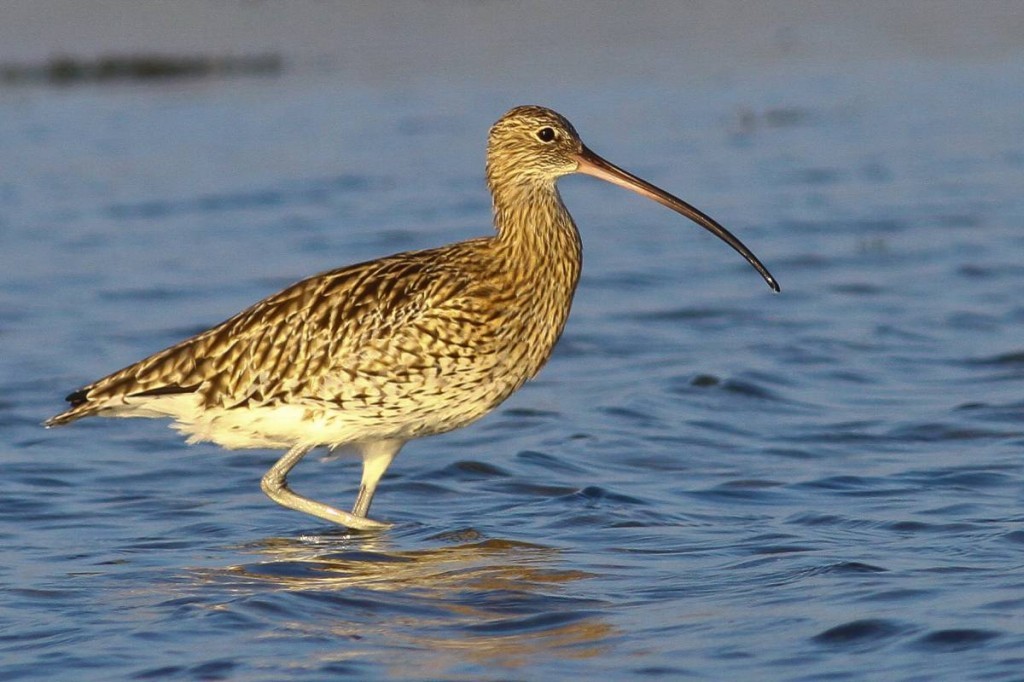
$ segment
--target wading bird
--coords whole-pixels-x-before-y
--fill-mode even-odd
[[[169,417],[190,442],[210,441],[227,448],[288,449],[262,478],[262,490],[280,505],[358,530],[388,527],[366,517],[378,482],[402,446],[411,439],[461,428],[487,414],[536,374],[547,361],[565,326],[581,269],[581,240],[555,185],[560,176],[581,172],[614,183],[661,203],[713,233],[742,255],[776,292],[779,285],[753,253],[721,225],[687,203],[604,160],[585,146],[569,121],[551,109],[521,105],[502,116],[490,130],[486,164],[496,234],[427,250],[402,253],[316,275],[269,297],[216,326],[69,394],[70,408],[45,422],[48,427],[66,424],[86,416]],[[311,449],[352,446],[362,457],[362,481],[351,513],[299,495],[287,487],[286,476]]]

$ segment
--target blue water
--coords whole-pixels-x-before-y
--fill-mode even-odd
[[[353,87],[322,73],[191,85],[0,89],[0,539],[0,679],[547,679],[1022,680],[1024,669],[1024,70],[1009,62],[889,63],[837,72],[807,71],[730,78],[682,89],[625,81],[597,88]],[[487,233],[490,213],[481,170],[486,129],[506,108],[531,101],[566,113],[595,151],[696,204],[741,236],[777,276],[784,292],[775,296],[735,252],[665,209],[593,179],[567,178],[561,188],[585,238],[585,271],[569,326],[549,366],[499,411],[464,431],[408,444],[383,482],[373,512],[398,525],[380,536],[350,533],[278,507],[262,496],[257,482],[278,453],[188,446],[157,421],[89,420],[49,432],[39,426],[70,390],[221,320],[294,280],[341,264]],[[290,479],[297,491],[347,507],[358,485],[357,462],[309,457]]]

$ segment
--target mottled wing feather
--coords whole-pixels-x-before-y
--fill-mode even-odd
[[[216,326],[86,386],[68,397],[74,407],[46,423],[52,426],[126,404],[129,399],[194,391],[205,406],[227,407],[255,403],[263,404],[303,397],[336,400],[340,397],[322,389],[337,383],[325,380],[328,374],[350,375],[368,369],[366,360],[378,347],[393,343],[397,328],[416,324],[426,311],[445,308],[440,298],[456,295],[468,284],[446,254],[451,246],[435,250],[405,253],[336,270],[303,280],[269,297]]]

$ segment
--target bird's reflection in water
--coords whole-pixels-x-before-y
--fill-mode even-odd
[[[603,601],[575,595],[567,586],[593,576],[585,572],[557,568],[559,549],[509,540],[487,539],[472,529],[426,538],[429,548],[397,550],[389,537],[344,534],[297,539],[271,538],[241,549],[262,555],[258,561],[194,574],[202,585],[229,590],[232,601],[217,608],[257,608],[261,618],[274,617],[276,629],[338,639],[338,647],[322,654],[323,659],[349,660],[365,655],[386,664],[394,675],[430,676],[459,665],[476,664],[514,668],[548,656],[562,660],[588,658],[605,653],[614,630],[603,617]],[[411,648],[420,651],[416,656],[388,656],[388,652]]]

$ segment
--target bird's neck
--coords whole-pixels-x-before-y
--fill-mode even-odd
[[[548,185],[505,186],[493,192],[493,206],[495,227],[498,233],[496,239],[504,248],[510,251],[516,261],[529,268],[556,267],[572,280],[570,286],[574,288],[579,274],[582,253],[580,237],[574,221],[562,201],[556,186],[553,182]]]
[[[521,339],[529,339],[529,351],[523,360],[522,381],[534,376],[546,362],[565,327],[582,267],[582,247],[577,229],[553,182],[547,187],[517,189],[506,185],[494,193],[494,221],[498,234],[488,241],[492,247],[492,264],[499,273],[498,277],[508,308],[507,331]]]

